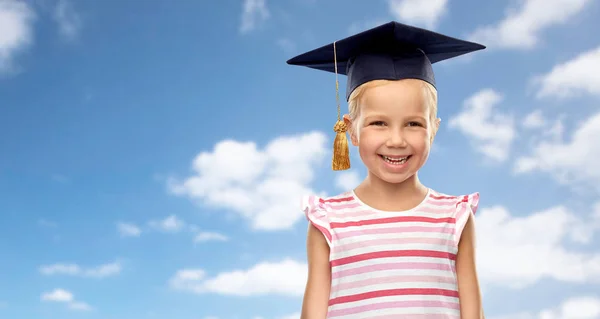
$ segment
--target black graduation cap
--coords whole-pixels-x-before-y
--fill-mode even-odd
[[[396,80],[408,78],[420,79],[428,82],[435,86],[435,80],[432,64],[441,61],[486,48],[483,45],[455,38],[424,29],[392,21],[302,54],[288,60],[287,64],[305,66],[310,68],[347,75],[347,81],[346,100],[350,97],[352,91],[362,84],[371,80],[382,79]]]
[[[287,61],[288,64],[303,66],[319,70],[336,73],[336,96],[338,100],[338,119],[333,129],[336,133],[332,163],[332,170],[345,170],[350,168],[348,142],[345,134],[348,128],[341,118],[338,91],[337,73],[347,75],[346,101],[357,87],[364,83],[374,80],[382,79],[395,80],[411,78],[420,79],[430,83],[435,87],[435,77],[431,64],[485,48],[483,45],[454,38],[424,29],[407,25],[392,21],[302,54]]]

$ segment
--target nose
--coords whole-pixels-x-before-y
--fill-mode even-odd
[[[402,148],[407,146],[407,142],[405,138],[404,133],[402,130],[392,130],[394,131],[390,131],[390,134],[387,141],[386,146],[392,148]]]

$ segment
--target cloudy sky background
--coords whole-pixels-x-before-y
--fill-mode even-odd
[[[306,223],[297,202],[304,193],[334,194],[355,186],[365,174],[353,149],[353,169],[339,174],[329,171],[335,114],[334,75],[285,65],[286,58],[393,19],[484,43],[488,50],[436,65],[442,124],[431,158],[421,174],[422,181],[441,192],[455,194],[480,191],[482,204],[477,215],[478,262],[487,317],[525,319],[600,318],[600,146],[595,139],[600,135],[600,42],[598,38],[600,2],[591,0],[534,0],[481,2],[473,0],[387,1],[256,0],[234,1],[151,1],[142,6],[136,1],[0,0],[0,318],[90,319],[161,318],[177,319],[218,318],[298,318],[306,275],[305,246]]]

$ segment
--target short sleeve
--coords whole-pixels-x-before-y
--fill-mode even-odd
[[[456,209],[455,214],[455,232],[454,236],[455,242],[458,246],[463,230],[469,218],[470,217],[476,214],[478,208],[479,202],[479,193],[477,192],[468,195],[460,196],[457,199]]]
[[[330,248],[331,248],[332,244],[332,233],[329,220],[324,202],[321,198],[317,196],[312,195],[310,196],[303,196],[301,206],[308,221],[323,234]]]

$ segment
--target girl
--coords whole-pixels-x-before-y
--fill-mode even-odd
[[[350,112],[341,119],[338,106],[337,136],[334,145],[333,170],[349,169],[348,153],[345,135],[347,129],[353,145],[357,147],[361,158],[368,171],[366,179],[356,188],[329,198],[310,196],[304,198],[302,207],[310,223],[307,238],[308,276],[301,313],[301,319],[344,318],[446,318],[467,319],[484,318],[475,265],[473,217],[478,207],[479,193],[460,196],[445,195],[427,187],[419,181],[418,171],[425,163],[440,122],[437,116],[437,96],[431,63],[485,48],[478,44],[452,38],[422,29],[391,22],[293,58],[287,63],[348,75],[347,96]]]

